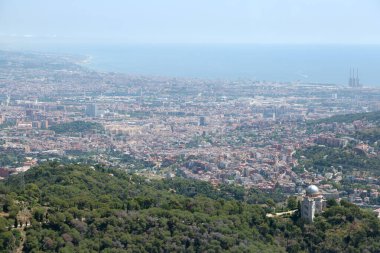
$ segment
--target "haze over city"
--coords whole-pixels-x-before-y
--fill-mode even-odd
[[[0,27],[2,43],[17,42],[21,43],[50,41],[55,42],[89,42],[128,43],[262,43],[279,44],[283,43],[310,44],[328,44],[332,43],[345,44],[380,44],[380,28],[380,2],[376,0],[357,1],[353,0],[269,0],[265,1],[251,0],[214,0],[204,1],[200,0],[188,1],[165,0],[159,1],[150,0],[132,1],[113,0],[107,1],[76,0],[59,1],[37,0],[32,1],[24,0],[16,0],[12,1],[2,0],[0,4]]]
[[[0,252],[77,252],[82,253],[109,252],[204,252],[313,253],[380,252],[380,14],[380,2],[372,0],[265,0],[226,0],[96,1],[0,0]]]

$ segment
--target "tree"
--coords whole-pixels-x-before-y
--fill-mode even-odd
[[[290,196],[287,201],[287,205],[288,209],[293,210],[297,209],[298,203],[297,197],[293,196]]]
[[[326,203],[326,206],[329,207],[338,206],[338,202],[334,199],[328,199]]]

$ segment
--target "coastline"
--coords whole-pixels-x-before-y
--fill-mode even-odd
[[[366,87],[380,87],[380,79],[377,68],[380,64],[380,46],[345,46],[340,48],[335,45],[230,45],[179,45],[175,44],[151,45],[122,45],[92,44],[86,45],[82,44],[52,45],[43,46],[45,53],[35,46],[18,50],[19,51],[61,55],[69,58],[79,65],[97,71],[118,73],[139,76],[161,76],[177,78],[183,78],[236,80],[247,79],[261,81],[286,82],[329,83],[339,84],[343,86],[348,83],[350,68],[358,68],[361,82]],[[11,51],[16,51],[14,47]]]

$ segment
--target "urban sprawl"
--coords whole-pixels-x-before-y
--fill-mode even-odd
[[[324,123],[314,127],[308,123],[335,115],[376,111],[380,110],[380,88],[361,87],[358,76],[350,76],[349,85],[340,85],[293,82],[285,83],[251,80],[210,80],[137,76],[93,71],[83,66],[85,60],[75,57],[5,52],[1,52],[2,57],[0,71],[0,147],[1,151],[0,176],[3,180],[11,174],[22,172],[37,164],[50,160],[68,160],[84,163],[89,161],[107,166],[114,166],[152,178],[159,178],[179,176],[207,181],[215,185],[226,184],[237,184],[249,188],[255,188],[270,192],[280,188],[283,193],[294,194],[301,193],[308,184],[316,184],[325,196],[344,197],[359,205],[369,205],[371,198],[378,198],[380,179],[374,175],[355,173],[348,175],[344,173],[344,166],[333,168],[325,173],[318,173],[308,168],[299,173],[302,157],[297,156],[297,151],[316,146],[342,148],[353,140],[348,136],[356,131],[373,128],[373,123],[365,120],[358,120],[351,123]],[[370,188],[354,188],[352,192],[342,191],[329,182],[339,183],[347,177]],[[379,150],[369,144],[354,140],[355,148],[369,157],[379,157]]]

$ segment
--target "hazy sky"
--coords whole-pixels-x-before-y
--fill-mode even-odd
[[[94,41],[103,42],[144,43],[179,42],[194,43],[337,43],[360,44],[380,44],[380,0],[132,0],[0,0],[0,38],[3,42],[16,41],[62,41],[83,42]]]

